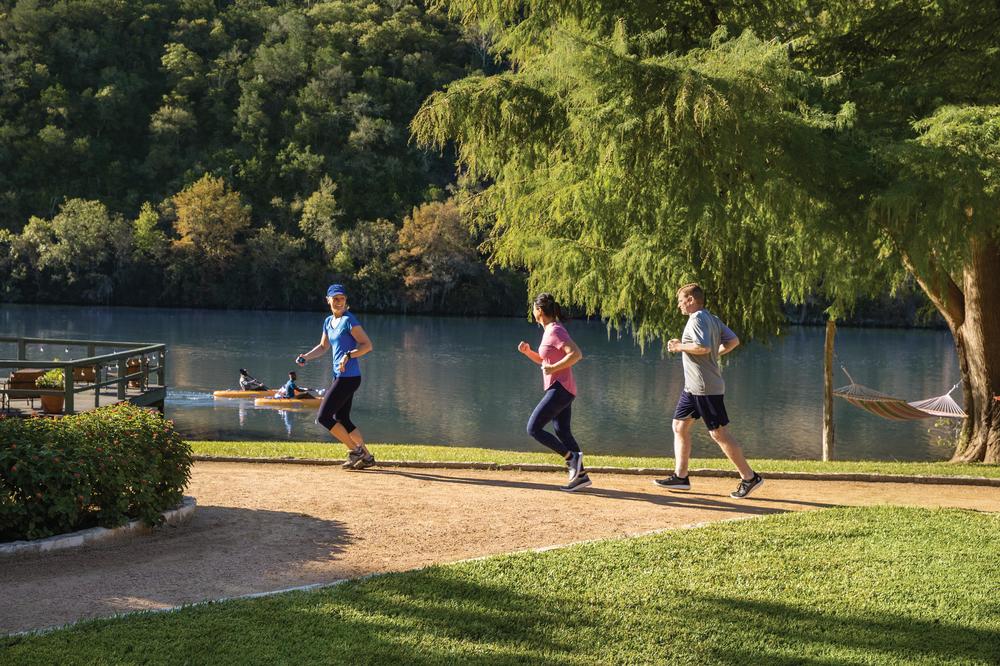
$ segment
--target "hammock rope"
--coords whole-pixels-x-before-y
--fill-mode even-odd
[[[891,420],[917,420],[935,417],[954,418],[966,418],[967,416],[963,409],[951,398],[951,394],[961,384],[957,383],[944,395],[917,401],[909,402],[856,383],[838,358],[838,363],[850,382],[849,385],[836,389],[833,393],[855,406],[881,417]]]

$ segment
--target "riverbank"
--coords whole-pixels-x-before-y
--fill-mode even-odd
[[[852,474],[871,474],[913,476],[972,477],[1000,479],[1000,465],[939,462],[859,461],[830,461],[775,459],[753,459],[752,463],[760,473],[777,472],[819,474],[829,473]],[[369,444],[370,448],[379,460],[392,461],[476,463],[509,465],[558,464],[558,459],[554,454],[542,452],[523,452],[482,448],[396,444]],[[228,458],[318,460],[339,460],[344,458],[345,449],[342,445],[324,442],[234,441],[189,441],[196,456]],[[588,455],[585,462],[588,466],[626,469],[673,468],[674,462],[672,457],[652,457]],[[731,469],[733,465],[723,458],[693,458],[690,464],[690,469]]]

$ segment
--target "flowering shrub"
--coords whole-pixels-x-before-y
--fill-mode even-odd
[[[176,507],[189,480],[192,456],[190,447],[160,414],[128,404],[120,404],[60,419],[0,419],[0,541],[34,539],[93,526],[115,527],[137,517],[153,526],[162,520],[161,512]]]

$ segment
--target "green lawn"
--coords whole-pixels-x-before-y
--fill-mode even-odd
[[[413,572],[379,576],[318,591],[192,607],[176,612],[94,621],[39,636],[0,639],[0,662],[7,664],[274,664],[285,663],[404,664],[509,663],[541,664],[650,663],[723,664],[1000,664],[1000,559],[1000,515],[954,510],[883,508],[836,509],[766,517],[632,539],[604,541],[544,552],[516,554]]]
[[[968,476],[1000,478],[1000,465],[956,464],[941,462],[839,461],[828,462],[800,460],[751,459],[752,463],[758,471],[875,473],[911,475]],[[542,452],[519,452],[479,448],[394,444],[374,444],[368,446],[378,458],[384,460],[480,462],[503,464],[524,463],[558,463],[558,459],[554,454]],[[260,441],[190,441],[195,453],[199,455],[275,458],[343,459],[346,449],[340,444]],[[673,459],[669,457],[636,457],[587,455],[587,464],[592,467],[605,466],[628,468],[673,468]],[[731,469],[732,465],[723,458],[703,458],[691,460],[691,468]]]

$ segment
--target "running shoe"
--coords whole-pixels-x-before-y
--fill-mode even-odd
[[[348,456],[346,460],[341,466],[346,469],[352,469],[357,462],[361,460],[364,454],[362,450],[358,449],[349,451]]]
[[[737,489],[730,494],[730,497],[736,499],[743,499],[762,485],[764,481],[760,475],[754,472],[754,476],[749,480],[741,480]]]
[[[369,468],[375,465],[376,463],[375,457],[371,453],[363,456],[355,463],[351,469],[356,470],[361,470]]]
[[[582,452],[571,452],[570,457],[566,462],[568,470],[568,482],[572,482],[576,477],[583,473],[583,456]]]
[[[583,472],[577,476],[565,486],[561,486],[560,489],[567,492],[573,492],[593,485],[587,473]]]
[[[671,490],[690,490],[691,486],[689,480],[689,476],[682,477],[672,474],[671,476],[665,479],[656,479],[652,482],[659,487],[665,488]]]

